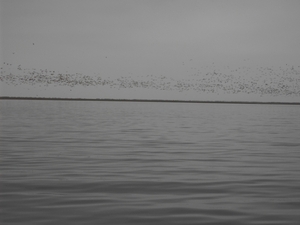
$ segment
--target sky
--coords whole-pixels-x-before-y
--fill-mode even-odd
[[[300,102],[300,12],[300,0],[206,0],[202,1],[182,0],[105,0],[0,0],[0,57],[1,69],[0,96],[41,97],[117,98],[141,99],[216,100],[261,101],[293,101]]]

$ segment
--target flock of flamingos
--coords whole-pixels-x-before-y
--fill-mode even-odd
[[[66,86],[72,92],[72,87],[79,86],[89,87],[90,86],[105,86],[116,89],[129,88],[140,88],[160,90],[166,90],[182,92],[192,90],[201,93],[230,94],[238,94],[240,93],[279,96],[300,96],[300,66],[293,66],[287,65],[283,67],[259,67],[257,68],[243,67],[232,69],[228,68],[226,72],[220,70],[212,67],[204,72],[201,68],[189,68],[189,72],[180,78],[169,77],[161,75],[148,74],[137,76],[121,76],[116,78],[104,77],[99,74],[95,74],[91,75],[78,73],[59,73],[61,72],[46,69],[24,68],[20,65],[13,65],[4,61],[1,67],[0,81],[10,85],[20,85],[24,84],[45,86],[54,85]]]

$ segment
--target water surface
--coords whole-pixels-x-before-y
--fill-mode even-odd
[[[297,224],[300,220],[300,107],[292,105],[197,104],[185,103],[53,101],[0,100],[0,107],[0,186],[0,224],[178,224]]]

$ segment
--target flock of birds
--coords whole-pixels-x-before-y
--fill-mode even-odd
[[[121,76],[117,78],[103,77],[100,74],[86,75],[79,73],[69,74],[71,73],[60,73],[56,71],[44,69],[23,69],[21,65],[15,66],[9,63],[4,62],[1,68],[0,81],[10,85],[20,85],[24,84],[44,86],[57,85],[69,87],[71,92],[73,87],[78,86],[83,86],[87,87],[92,86],[106,86],[117,89],[128,88],[142,88],[160,90],[165,90],[182,92],[192,90],[201,93],[230,94],[238,94],[240,93],[279,96],[300,96],[300,66],[297,67],[289,66],[275,68],[271,67],[266,68],[262,67],[258,68],[243,67],[232,69],[228,68],[224,70],[210,67],[211,71],[201,69],[194,67],[189,68],[189,72],[180,78],[176,78],[171,76],[155,75],[127,76]]]

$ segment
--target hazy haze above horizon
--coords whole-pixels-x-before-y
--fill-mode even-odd
[[[15,75],[21,84],[6,81],[10,78],[4,77],[0,82],[0,96],[17,96],[117,98],[130,98],[204,100],[285,100],[300,101],[300,62],[300,30],[299,26],[300,16],[300,1],[295,0],[279,1],[275,0],[257,1],[240,1],[235,0],[221,1],[163,1],[153,0],[149,1],[139,0],[118,1],[40,0],[1,0],[0,35],[1,67],[1,76]],[[24,82],[20,77],[32,74],[32,71],[39,71],[40,75],[51,77],[60,74],[71,74],[73,79],[81,79],[85,75],[97,80],[102,79],[100,83],[82,85],[78,82],[71,85],[65,84],[55,85],[61,81],[55,79],[35,82]],[[288,85],[295,85],[287,90],[279,92],[274,96],[275,89],[279,87],[286,89]],[[261,88],[273,84],[272,89],[258,93]],[[210,84],[209,89],[203,86],[195,88],[194,84]],[[232,79],[232,85],[223,85],[227,78]],[[44,71],[56,71],[51,75]],[[180,90],[178,82],[184,87]],[[292,80],[289,84],[285,77]],[[110,80],[106,84],[104,78]],[[133,82],[149,82],[139,84]],[[240,83],[234,86],[235,81]],[[243,87],[241,91],[236,90]]]

